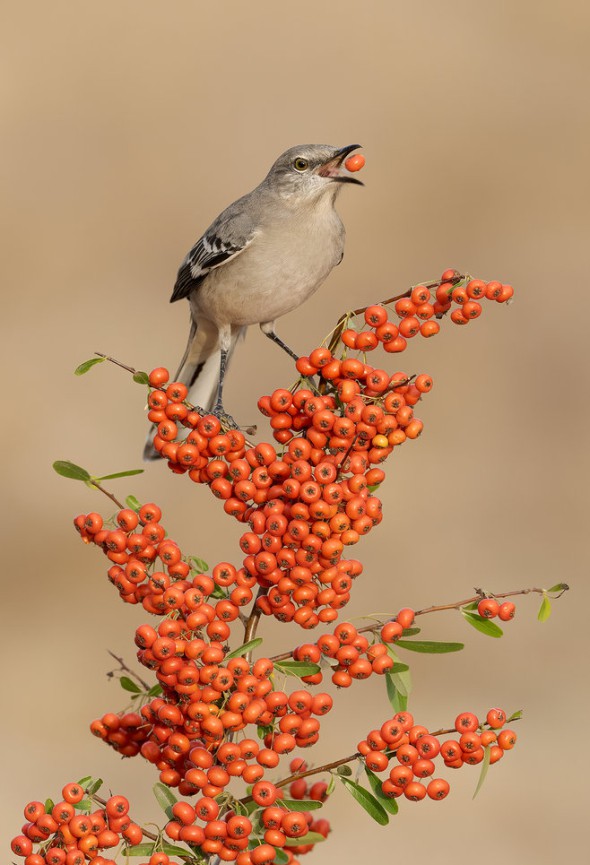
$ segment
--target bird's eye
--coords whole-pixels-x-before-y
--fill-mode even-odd
[[[309,164],[308,160],[301,157],[297,157],[293,162],[293,166],[297,171],[302,172],[308,168]]]

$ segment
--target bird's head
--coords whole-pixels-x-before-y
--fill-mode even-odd
[[[344,165],[347,156],[362,145],[354,144],[339,148],[329,145],[307,144],[293,147],[286,151],[276,160],[265,179],[264,184],[276,190],[281,197],[297,199],[304,198],[314,199],[328,195],[334,198],[344,183],[363,185]]]

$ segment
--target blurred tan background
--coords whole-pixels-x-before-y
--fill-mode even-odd
[[[590,14],[584,2],[351,2],[221,2],[130,0],[111,2],[2,2],[0,10],[2,253],[3,487],[3,586],[2,837],[18,833],[25,801],[58,794],[63,783],[91,772],[134,799],[133,814],[145,822],[159,815],[150,791],[154,773],[142,761],[124,762],[86,732],[91,718],[125,705],[121,690],[104,676],[111,667],[106,648],[133,658],[132,633],[146,615],[121,604],[105,577],[105,559],[80,543],[70,523],[75,513],[110,509],[98,494],[52,473],[51,461],[70,458],[98,474],[141,466],[144,393],[117,369],[104,365],[78,380],[73,367],[99,349],[145,370],[162,363],[174,369],[186,339],[188,308],[167,305],[177,267],[188,249],[222,207],[257,184],[279,152],[298,142],[363,143],[365,188],[345,188],[338,205],[349,233],[344,261],[309,304],[280,322],[279,334],[303,353],[322,339],[342,310],[378,300],[452,266],[515,284],[518,294],[512,307],[491,306],[466,330],[448,325],[437,339],[412,344],[401,365],[434,375],[435,389],[420,409],[426,433],[392,458],[383,495],[387,520],[357,549],[366,566],[347,616],[453,601],[471,595],[474,584],[496,592],[565,580],[573,587],[544,626],[535,621],[539,598],[523,599],[502,641],[487,640],[450,613],[423,620],[425,638],[465,640],[462,655],[410,658],[416,686],[412,706],[417,720],[436,728],[464,709],[525,708],[517,749],[491,771],[481,795],[472,803],[477,769],[452,774],[453,795],[440,805],[406,803],[389,829],[380,829],[341,791],[326,809],[337,830],[313,862],[371,861],[392,851],[398,860],[449,864],[581,861],[586,784],[573,737],[584,742],[587,719],[588,334],[589,67],[587,57]],[[153,464],[142,477],[111,483],[118,495],[160,502],[169,531],[186,549],[212,562],[236,555],[240,526],[228,520],[207,492]],[[257,395],[294,380],[288,360],[254,328],[240,349],[227,386],[227,404],[237,417],[252,423]],[[341,756],[389,713],[382,680],[373,679],[339,695],[340,711],[327,718],[317,759]],[[266,627],[268,650],[301,640],[302,631]]]

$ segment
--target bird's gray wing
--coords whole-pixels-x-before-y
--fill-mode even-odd
[[[171,302],[188,297],[199,285],[211,270],[221,266],[237,256],[247,248],[256,236],[256,228],[252,215],[252,208],[248,206],[246,200],[251,196],[246,196],[232,204],[216,219],[188,253],[179,270],[171,298]]]

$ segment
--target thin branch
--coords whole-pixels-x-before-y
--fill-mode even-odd
[[[351,755],[302,772],[298,772],[294,773],[280,781],[275,783],[275,787],[281,788],[286,786],[299,779],[313,776],[319,774],[332,771],[340,766],[350,763],[362,758],[361,752],[356,752]],[[455,727],[450,728],[442,728],[434,731],[429,735],[438,736],[453,734],[457,732]],[[240,800],[243,805],[252,801],[252,796],[248,796]],[[393,748],[390,753],[394,755],[397,749]],[[511,723],[519,720],[519,718],[514,718]]]
[[[328,345],[328,350],[333,353],[338,344],[340,338],[350,318],[363,314],[369,307],[365,306],[343,313],[338,320],[332,332],[332,335]],[[394,303],[403,298],[411,296],[412,289],[417,286],[413,286],[405,292],[385,300],[377,302],[377,305],[385,306]],[[468,274],[458,274],[447,281],[454,285],[467,278]],[[440,280],[415,284],[431,289],[437,288],[440,284]]]
[[[533,587],[501,593],[493,593],[488,595],[481,590],[476,590],[478,593],[474,596],[451,604],[441,605],[436,605],[415,611],[415,616],[452,609],[458,609],[466,605],[477,602],[486,597],[503,598],[534,593],[543,594],[546,590],[542,588],[537,588]],[[567,590],[568,587],[563,590]]]
[[[100,352],[94,352],[94,354],[116,365],[135,376],[139,371],[132,367],[112,357]],[[191,403],[185,400],[184,404],[189,411],[197,411],[202,416],[212,413],[199,406]],[[257,429],[256,425],[250,425],[242,428],[246,435],[254,435]],[[222,428],[227,431],[233,428],[224,422],[222,418],[219,418]],[[164,391],[167,389],[162,386],[151,386],[155,389]],[[246,439],[248,445],[253,446],[253,444]]]
[[[117,505],[118,508],[122,510],[125,508],[125,505],[118,500],[112,493],[107,490],[99,483],[96,480],[92,479],[88,483],[93,487],[101,492]]]
[[[112,357],[100,352],[94,352],[94,354],[124,369],[129,372],[133,375],[137,374],[138,370],[134,369],[134,368],[127,365]]]
[[[145,691],[149,691],[151,686],[142,679],[136,672],[129,668],[123,658],[118,656],[110,650],[107,650],[109,654],[114,659],[120,664],[120,671],[128,673],[131,676],[136,679],[139,684],[143,687]],[[117,670],[112,672],[118,672]]]
[[[254,639],[262,613],[257,604],[258,599],[266,595],[269,589],[260,586],[250,614],[245,624],[244,643],[247,643]],[[248,652],[245,657],[249,663],[251,660],[251,652]]]
[[[415,611],[415,616],[436,612],[458,609],[469,604],[477,602],[486,597],[501,598],[505,598],[533,593],[542,594],[546,593],[547,589],[532,587],[523,589],[510,591],[502,593],[486,593],[479,589],[477,594],[471,597],[452,603],[441,605],[435,605]],[[383,622],[377,621],[374,623],[357,629],[357,633],[364,633],[373,632],[382,627]],[[274,662],[288,659],[293,657],[293,652],[288,652],[273,656],[269,659]],[[562,594],[569,590],[569,586],[564,583],[557,597],[561,597]]]

